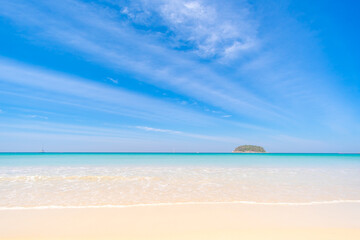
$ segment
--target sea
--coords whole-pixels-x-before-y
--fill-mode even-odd
[[[312,204],[329,204],[343,202],[360,202],[360,154],[302,154],[268,153],[264,154],[220,153],[0,153],[0,209],[51,208],[72,208],[127,207],[145,205],[156,205],[202,203],[206,204],[223,203],[271,204],[301,205]]]

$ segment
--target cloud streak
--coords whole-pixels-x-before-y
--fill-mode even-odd
[[[21,1],[4,6],[9,17],[20,24],[35,27],[41,36],[53,40],[62,45],[75,49],[90,59],[101,62],[109,67],[129,71],[137,78],[161,88],[177,92],[211,105],[222,108],[241,116],[249,116],[253,118],[271,120],[286,119],[286,112],[255,95],[238,83],[225,78],[209,67],[196,61],[181,52],[162,47],[159,43],[159,39],[153,36],[145,35],[123,22],[116,21],[116,13],[109,13],[101,7],[97,8],[75,1],[68,1],[64,3],[43,3],[45,7],[50,7],[54,9],[62,9],[62,4],[72,5],[73,12],[56,11],[60,16],[48,14]],[[35,15],[47,21],[32,21]],[[62,20],[69,17],[69,21]],[[52,24],[44,24],[48,21]]]
[[[6,87],[7,91],[16,95],[31,98],[35,98],[46,101],[54,101],[63,104],[67,104],[85,108],[92,108],[98,111],[110,112],[115,114],[137,118],[160,120],[172,119],[173,121],[177,119],[185,121],[193,122],[193,119],[199,119],[199,121],[209,121],[211,118],[173,104],[118,88],[114,89],[102,84],[79,78],[59,73],[41,69],[18,63],[4,59],[0,59],[0,82],[11,84]],[[38,91],[37,96],[28,95],[19,93],[19,89],[26,87],[26,91]],[[46,94],[41,98],[41,93]]]
[[[90,1],[74,0],[52,1],[14,0],[3,2],[0,6],[1,24],[15,31],[10,35],[23,40],[15,42],[30,52],[25,54],[20,51],[9,52],[8,56],[19,61],[12,61],[8,58],[0,58],[0,91],[3,111],[1,116],[32,120],[46,115],[48,121],[63,121],[92,124],[115,124],[132,126],[133,131],[176,139],[187,138],[227,142],[266,138],[273,139],[270,135],[290,140],[299,139],[299,144],[304,144],[312,138],[338,136],[358,131],[355,104],[346,98],[346,93],[338,87],[334,75],[327,68],[312,33],[286,12],[288,8],[273,6],[265,1],[251,2],[245,0],[221,2],[209,0],[182,0]],[[42,67],[21,63],[20,61],[33,61]],[[36,58],[29,60],[29,54],[36,54]],[[49,55],[57,60],[47,62]],[[80,66],[69,66],[68,60]],[[57,112],[49,116],[41,112]],[[26,49],[30,45],[35,45],[34,49]],[[13,40],[9,36],[8,45]],[[16,106],[26,110],[16,110]],[[71,71],[74,75],[64,73]]]
[[[231,9],[224,9],[224,6],[213,2],[203,1],[166,0],[156,1],[144,1],[132,2],[124,6],[120,5],[122,9],[121,13],[127,16],[131,21],[144,27],[155,33],[162,35],[171,36],[168,40],[170,45],[175,48],[193,52],[204,58],[221,57],[234,57],[235,52],[241,55],[240,51],[245,51],[253,48],[257,45],[256,30],[257,26],[251,18],[247,3],[244,0],[237,3],[242,7],[237,7],[235,12]],[[167,31],[161,30],[157,31],[152,26],[165,26]],[[153,28],[148,28],[150,24]]]
[[[180,131],[165,129],[154,128],[145,126],[136,126],[135,128],[146,131],[154,132],[163,133],[174,135],[184,136],[187,137],[200,139],[207,140],[223,142],[229,142],[234,144],[244,142],[244,140],[239,138],[235,138],[218,136],[213,136],[198,134],[189,133]]]

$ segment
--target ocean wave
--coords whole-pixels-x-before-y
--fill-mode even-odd
[[[109,167],[40,167],[0,168],[0,209],[11,209],[22,208],[27,209],[46,208],[50,206],[54,208],[109,207],[125,207],[149,205],[184,204],[244,203],[253,204],[297,205],[320,204],[343,202],[358,202],[360,198],[360,169],[337,168],[331,169],[269,168],[202,168],[168,167]]]
[[[155,206],[165,206],[188,205],[205,205],[228,204],[237,204],[258,205],[281,206],[304,206],[319,205],[334,204],[355,203],[360,204],[360,200],[333,200],[329,201],[322,201],[300,202],[266,202],[244,201],[227,201],[205,202],[179,202],[157,203],[144,203],[140,204],[118,205],[99,205],[77,206],[63,206],[59,205],[39,206],[33,206],[25,207],[21,206],[9,207],[0,207],[0,210],[24,210],[29,209],[27,210],[44,209],[86,209],[109,208],[125,208]]]
[[[31,182],[48,181],[77,180],[82,181],[120,181],[139,181],[143,180],[147,181],[152,180],[159,180],[159,178],[157,177],[143,176],[51,176],[36,175],[32,176],[16,176],[0,177],[0,182],[28,182],[33,181]]]

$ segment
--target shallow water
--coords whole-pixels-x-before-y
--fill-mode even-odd
[[[96,153],[78,154],[64,154],[58,153],[48,154],[34,153],[28,154],[0,154],[0,208],[29,207],[48,207],[52,206],[65,207],[96,206],[116,206],[146,204],[200,202],[243,202],[266,203],[304,203],[342,201],[360,201],[360,155],[324,154],[165,154],[140,154],[136,153],[106,154]]]

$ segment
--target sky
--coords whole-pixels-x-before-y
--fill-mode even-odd
[[[92,152],[231,152],[237,145],[250,144],[263,146],[268,152],[360,152],[360,29],[359,3],[355,1],[316,1],[304,0],[294,1],[236,0],[232,1],[196,0],[96,0],[92,1],[72,0],[55,1],[37,0],[0,0],[0,152],[50,151]]]

